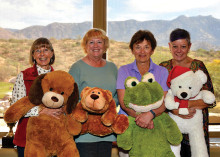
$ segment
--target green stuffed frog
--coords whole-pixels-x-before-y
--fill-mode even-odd
[[[150,129],[142,128],[136,125],[134,117],[128,116],[129,120],[129,128],[122,134],[117,136],[117,145],[125,150],[129,150],[129,156],[132,157],[175,157],[169,145],[179,145],[182,140],[182,135],[175,122],[171,119],[167,113],[162,113],[161,115],[154,118],[153,120],[154,124],[154,128]],[[125,81],[125,91],[124,102],[126,107],[130,108],[134,110],[138,113],[145,112],[158,108],[162,105],[164,97],[163,90],[159,83],[156,82],[153,73],[146,73],[142,78],[141,83],[134,77],[128,77]]]

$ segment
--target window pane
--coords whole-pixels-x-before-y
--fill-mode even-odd
[[[108,52],[108,59],[113,62],[119,67],[122,65],[133,62],[134,58],[129,48],[129,42],[133,34],[140,29],[148,29],[154,34],[157,41],[158,46],[152,56],[153,61],[157,64],[163,61],[171,59],[171,55],[168,46],[170,32],[174,29],[179,27],[188,30],[191,35],[192,46],[189,56],[203,61],[205,64],[210,74],[213,84],[217,101],[217,107],[210,109],[210,115],[216,115],[220,116],[220,90],[219,86],[220,78],[220,49],[219,45],[220,41],[216,34],[220,34],[220,30],[215,25],[219,25],[220,13],[220,9],[219,11],[220,4],[218,0],[208,1],[196,1],[186,0],[180,6],[178,1],[169,0],[169,1],[156,0],[152,1],[138,0],[128,0],[124,1],[108,0],[107,14],[108,24],[108,34],[111,40],[110,48]],[[219,119],[217,122],[220,123]],[[195,3],[198,5],[193,5]]]
[[[80,58],[84,56],[83,51],[80,46],[80,40],[86,31],[92,27],[93,15],[93,1],[91,0],[40,0],[21,0],[17,1],[9,0],[0,0],[0,42],[0,115],[1,119],[5,110],[9,105],[8,101],[11,96],[11,94],[16,77],[20,71],[30,67],[29,60],[29,51],[34,40],[40,37],[47,37],[52,43],[56,56],[55,64],[53,64],[54,69],[68,71],[71,65]],[[5,123],[4,130],[1,126],[3,120],[2,118],[0,125],[2,131],[8,130]]]

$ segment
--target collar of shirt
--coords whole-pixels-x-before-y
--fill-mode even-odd
[[[38,75],[44,74],[50,72],[51,70],[51,66],[49,70],[44,69],[42,68],[38,65],[36,65],[38,73]]]
[[[154,64],[151,58],[150,59],[150,67],[148,71],[149,72],[153,73],[154,69],[155,63]],[[136,60],[134,60],[134,62],[132,64],[132,69],[139,73],[139,71],[136,64]]]

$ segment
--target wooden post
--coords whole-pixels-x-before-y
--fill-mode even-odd
[[[103,29],[107,34],[106,25],[107,27],[107,19],[106,15],[107,9],[107,0],[93,0],[93,28],[99,28]],[[103,54],[103,58],[106,59],[107,53],[107,52]]]
[[[107,20],[106,16],[107,4],[107,0],[93,0],[93,27],[96,28],[100,28],[104,30],[105,32],[106,30]]]

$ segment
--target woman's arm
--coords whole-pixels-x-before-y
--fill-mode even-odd
[[[45,108],[43,108],[39,111],[39,115],[42,114],[46,114],[54,117],[58,119],[60,118],[58,117],[62,114],[64,114],[63,106],[62,108],[54,109],[43,107]]]
[[[205,102],[201,99],[197,100],[190,100],[188,103],[188,108],[202,109],[207,108],[209,105],[205,103],[203,103]]]
[[[127,108],[124,103],[124,101],[125,89],[117,89],[117,93],[120,106],[129,116],[136,117],[137,116],[136,113],[133,109]]]
[[[21,71],[17,76],[13,89],[12,94],[12,104],[13,104],[20,99],[26,96],[26,90],[23,78],[23,74]]]
[[[211,78],[207,69],[204,63],[201,61],[199,65],[199,69],[197,70],[201,70],[206,74],[207,78],[207,81],[203,86],[202,90],[207,90],[213,93],[214,95],[214,90]],[[216,106],[216,102],[215,102],[212,104],[205,104],[202,100],[202,103],[200,99],[200,103],[198,100],[198,103],[201,108],[197,108],[199,109],[203,109],[207,107],[212,108]],[[193,104],[188,104],[191,105],[192,107],[194,106],[199,107],[194,104],[195,102],[191,101],[193,102],[189,102]]]

